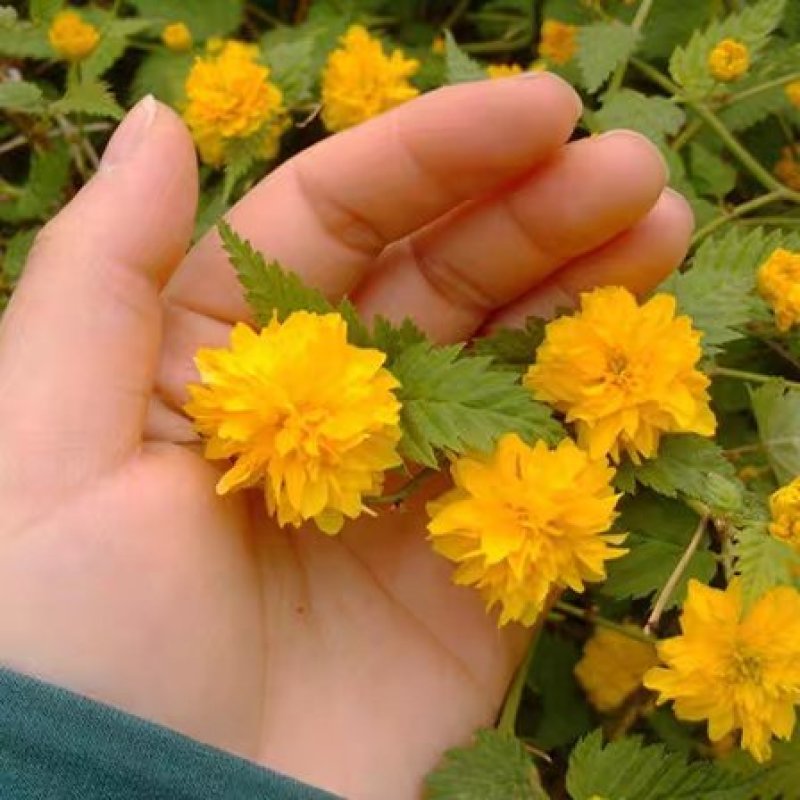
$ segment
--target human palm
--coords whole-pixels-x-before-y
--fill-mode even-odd
[[[313,529],[280,529],[267,519],[258,493],[219,498],[213,490],[220,470],[204,460],[181,409],[198,346],[225,344],[231,322],[248,317],[242,294],[213,234],[184,256],[194,213],[196,178],[192,147],[179,121],[166,109],[146,101],[126,120],[106,153],[101,171],[41,235],[0,331],[0,494],[5,522],[0,535],[0,663],[72,689],[350,798],[412,799],[441,752],[493,720],[525,641],[525,632],[513,626],[499,631],[474,592],[451,585],[449,567],[425,543],[424,498],[349,525],[337,538]],[[460,340],[489,325],[514,324],[531,313],[546,313],[595,283],[624,283],[641,292],[650,288],[683,257],[692,219],[682,199],[664,189],[664,168],[650,144],[628,133],[565,145],[579,111],[574,94],[559,80],[543,76],[464,85],[429,95],[307,151],[257,186],[228,216],[234,229],[332,296],[350,295],[365,315],[412,316],[438,341]]]

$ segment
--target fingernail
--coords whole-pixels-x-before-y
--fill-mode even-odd
[[[662,165],[664,173],[664,179],[667,183],[670,178],[670,168],[665,156],[654,142],[648,137],[636,131],[625,129],[615,129],[601,134],[597,137],[593,137],[591,141],[596,142],[608,139],[627,139],[628,141],[645,142],[649,147],[650,151],[656,154]]]
[[[121,164],[130,159],[145,139],[158,111],[158,105],[153,95],[149,94],[139,101],[126,116],[117,128],[106,147],[102,157],[101,164],[102,168],[112,168]]]
[[[575,118],[577,119],[583,114],[583,103],[578,93],[570,83],[557,75],[544,69],[535,69],[523,73],[515,77],[526,81],[546,79],[551,82],[558,83],[569,90],[575,107]]]

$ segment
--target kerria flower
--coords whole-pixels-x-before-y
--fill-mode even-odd
[[[786,543],[800,553],[800,478],[795,478],[791,483],[778,489],[769,497],[769,508],[771,516],[771,521],[768,527],[770,534],[776,538]]]
[[[269,69],[258,61],[259,52],[256,46],[234,41],[222,42],[217,41],[210,45],[206,56],[197,58],[186,79],[185,88],[187,100],[183,116],[192,134],[203,161],[214,166],[224,164],[228,150],[234,143],[260,136],[259,151],[262,158],[271,158],[276,155],[280,136],[288,123],[281,90],[269,80]]]
[[[800,321],[800,253],[778,247],[758,269],[757,282],[759,293],[771,306],[774,312],[776,325],[779,331],[786,332]]]
[[[715,743],[735,731],[741,731],[741,746],[749,751],[758,762],[771,758],[771,737],[790,739],[795,723],[795,705],[800,703],[800,593],[793,588],[780,587],[769,590],[747,612],[743,607],[740,585],[736,579],[724,590],[712,588],[692,580],[681,616],[681,635],[658,644],[659,656],[666,666],[653,668],[644,677],[645,686],[659,693],[658,702],[674,701],[675,716],[686,721],[707,721],[709,738]]]
[[[715,432],[715,419],[709,405],[709,380],[696,366],[701,356],[700,336],[687,316],[675,316],[676,302],[672,295],[658,294],[640,306],[627,288],[607,287],[582,294],[580,311],[547,324],[544,340],[536,352],[536,361],[529,369],[523,381],[538,399],[548,403],[566,415],[566,420],[576,425],[579,443],[596,459],[609,454],[617,463],[626,451],[635,462],[656,455],[662,434],[692,432],[708,436]]]
[[[94,51],[100,39],[100,35],[96,27],[85,21],[77,12],[70,10],[63,10],[55,15],[48,30],[48,37],[50,44],[57,54],[66,60],[76,62],[84,59]]]
[[[644,674],[658,663],[655,646],[607,628],[597,628],[594,634],[585,644],[582,659],[575,665],[575,675],[593,706],[603,713],[609,713],[619,708],[628,697],[641,687]]]
[[[742,42],[731,38],[726,38],[718,43],[710,52],[708,58],[708,67],[711,74],[717,81],[728,82],[738,79],[748,71],[750,64],[750,55],[748,47]]]
[[[177,52],[187,51],[191,49],[193,42],[191,33],[187,26],[182,22],[175,22],[164,27],[161,36],[163,42],[168,49]]]
[[[524,71],[521,66],[517,64],[493,64],[486,67],[487,76],[491,79],[497,79],[515,76],[520,74]]]
[[[365,502],[382,491],[384,471],[402,463],[396,449],[400,437],[399,418],[400,404],[394,393],[399,383],[383,366],[385,353],[348,344],[346,321],[337,313],[318,315],[298,310],[281,323],[275,319],[259,333],[241,322],[232,330],[230,348],[200,350],[195,359],[202,382],[189,387],[190,399],[186,409],[201,434],[207,438],[206,456],[211,459],[231,458],[235,461],[216,486],[220,494],[263,483],[269,514],[276,515],[279,525],[298,525],[312,518],[325,533],[338,533],[346,518],[355,518],[365,511]]]
[[[788,100],[794,107],[800,109],[800,79],[789,83],[785,86],[784,90]]]
[[[548,62],[558,65],[563,65],[569,62],[574,56],[578,48],[577,36],[578,30],[577,26],[564,23],[554,19],[546,19],[542,24],[539,47],[539,55]]]
[[[451,467],[455,487],[429,505],[429,537],[435,551],[458,565],[453,576],[457,584],[478,587],[489,609],[500,606],[500,625],[516,620],[531,626],[542,611],[551,592],[568,587],[582,592],[585,582],[603,580],[606,560],[622,556],[626,551],[611,546],[622,542],[625,534],[607,534],[615,517],[616,495],[611,486],[613,471],[604,460],[593,460],[567,438],[552,450],[541,440],[531,447],[513,433],[502,436],[492,454],[467,456],[457,459]]]
[[[795,144],[786,146],[781,149],[781,157],[774,167],[774,174],[780,181],[790,188],[796,191],[800,191],[800,161],[797,160],[800,155],[800,145]]]
[[[342,46],[330,54],[322,74],[322,119],[327,129],[333,132],[349,128],[399,105],[417,96],[420,92],[407,80],[419,70],[419,61],[405,57],[401,50],[394,50],[390,56],[385,54],[381,42],[371,36],[364,26],[353,25],[340,40]]]

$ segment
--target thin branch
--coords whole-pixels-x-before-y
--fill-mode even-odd
[[[695,246],[706,237],[729,222],[745,215],[764,206],[783,200],[783,192],[773,191],[748,202],[738,205],[721,215],[712,220],[696,232],[692,238],[691,245]]]
[[[591,610],[586,609],[561,601],[557,601],[553,606],[553,610],[580,620],[586,623],[609,629],[621,634],[629,638],[647,643],[654,643],[655,638],[635,628],[630,628],[618,623],[595,614]]]

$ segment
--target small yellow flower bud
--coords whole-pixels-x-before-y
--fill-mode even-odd
[[[739,78],[746,73],[750,65],[750,54],[746,45],[739,41],[729,38],[721,41],[715,46],[709,55],[708,60],[709,71],[714,78],[720,81],[729,82]]]
[[[48,32],[49,42],[58,55],[69,61],[76,62],[84,59],[94,50],[100,40],[100,35],[97,29],[89,23],[85,22],[77,12],[70,10],[64,10],[55,15]]]
[[[183,22],[176,22],[166,26],[163,30],[161,36],[162,40],[168,49],[177,52],[187,51],[192,48],[193,40],[190,30]]]
[[[487,66],[486,71],[489,78],[496,79],[510,77],[523,73],[522,67],[517,64],[494,64]]]
[[[800,109],[800,80],[798,81],[793,81],[785,86],[785,93],[790,103],[796,108]]]
[[[539,52],[540,56],[549,62],[559,65],[567,64],[578,50],[577,37],[578,27],[553,19],[546,19],[542,25]]]
[[[442,55],[446,52],[445,39],[441,36],[437,36],[433,41],[431,47],[431,52],[435,55]]]
[[[785,146],[781,152],[781,159],[776,163],[773,172],[780,181],[793,190],[800,191],[800,163],[797,158],[800,153],[800,147],[796,146]]]

